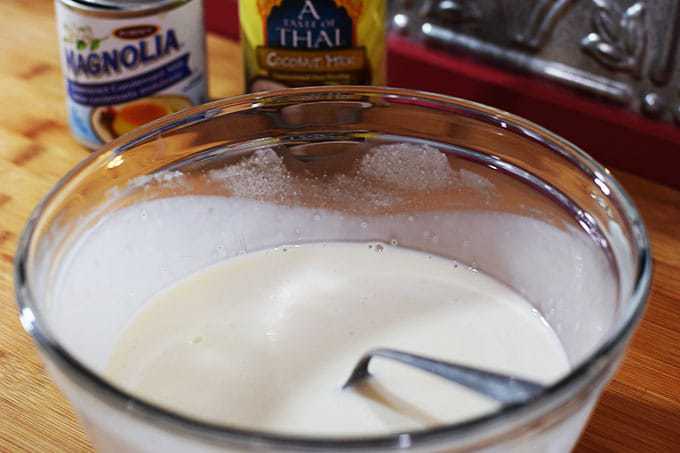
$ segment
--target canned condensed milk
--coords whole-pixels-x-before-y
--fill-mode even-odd
[[[71,129],[76,139],[86,146],[94,148],[154,119],[203,102],[207,99],[207,82],[205,66],[205,37],[203,21],[203,6],[201,0],[56,0],[56,8],[62,67],[65,80],[68,116]]]

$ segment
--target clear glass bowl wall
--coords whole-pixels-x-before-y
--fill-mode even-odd
[[[180,451],[354,449],[363,451],[402,448],[442,452],[473,448],[489,451],[566,451],[573,446],[600,392],[615,369],[643,309],[651,271],[645,228],[629,198],[607,171],[570,143],[521,118],[467,101],[431,94],[384,88],[319,87],[250,95],[213,102],[157,121],[119,139],[88,158],[61,181],[36,210],[22,238],[17,261],[17,293],[23,324],[39,345],[49,371],[76,408],[90,436],[101,451]],[[536,400],[464,423],[423,431],[368,438],[329,439],[291,436],[206,424],[154,406],[129,395],[100,377],[104,358],[115,334],[149,295],[200,268],[240,252],[243,247],[225,248],[217,242],[207,249],[193,246],[193,239],[209,234],[199,222],[173,238],[146,232],[137,239],[159,253],[117,253],[116,261],[97,269],[103,283],[78,281],[74,243],[111,212],[148,200],[187,195],[238,197],[297,209],[300,227],[283,231],[271,219],[259,218],[257,209],[239,213],[260,227],[232,232],[248,250],[291,243],[333,240],[380,240],[456,259],[495,277],[524,295],[553,327],[565,347],[573,370]],[[430,145],[441,151],[446,166],[419,167],[408,160],[382,162],[376,179],[358,177],[357,168],[375,145],[405,142]],[[207,178],[211,170],[239,164],[267,147],[286,171],[286,185],[276,187],[276,181],[244,180],[240,192]],[[340,212],[347,225],[310,227],[315,218],[327,212]],[[64,297],[54,289],[70,278],[83,294],[94,290],[91,298]],[[166,265],[153,278],[137,281],[135,268],[158,268],[159,256]],[[124,297],[130,308],[122,315],[107,311]],[[172,183],[174,171],[182,171],[183,184]],[[73,327],[74,312],[89,321]]]

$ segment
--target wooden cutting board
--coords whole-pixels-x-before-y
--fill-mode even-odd
[[[1,0],[0,5],[0,112],[0,452],[88,452],[92,450],[69,405],[46,376],[34,346],[19,324],[12,284],[12,263],[18,237],[31,210],[51,186],[71,167],[89,153],[72,139],[65,118],[63,81],[60,72],[52,0]],[[680,450],[680,192],[624,173],[616,173],[637,203],[648,225],[654,252],[655,276],[648,310],[620,371],[606,390],[576,450],[580,452],[670,452]],[[238,94],[241,89],[240,51],[237,44],[216,36],[209,36],[208,43],[211,94],[214,98]]]

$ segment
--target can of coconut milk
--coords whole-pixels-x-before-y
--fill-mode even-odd
[[[350,84],[355,85],[385,85],[385,20],[386,0],[239,0],[239,8],[246,88],[249,92],[301,86]]]
[[[202,0],[55,0],[62,67],[65,80],[67,109],[71,130],[78,141],[90,148],[95,148],[143,124],[162,116],[205,101],[207,97],[207,77],[205,67],[205,41]]]

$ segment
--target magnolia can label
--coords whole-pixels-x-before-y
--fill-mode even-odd
[[[105,0],[56,0],[57,18],[62,67],[65,80],[68,116],[71,129],[76,139],[90,148],[94,148],[154,119],[203,102],[207,99],[207,85],[205,65],[205,38],[203,22],[203,8],[201,0],[168,1],[164,0],[119,1]]]

